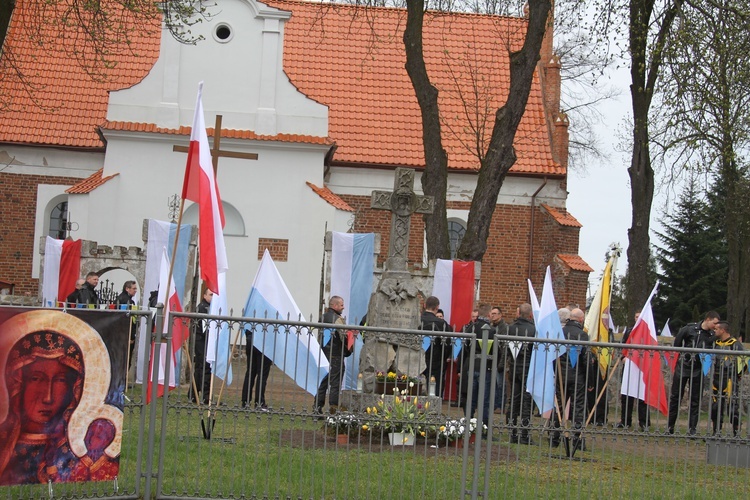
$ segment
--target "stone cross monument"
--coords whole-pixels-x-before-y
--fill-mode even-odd
[[[414,170],[398,167],[395,173],[394,192],[373,191],[370,208],[391,210],[392,218],[388,255],[380,282],[371,298],[367,317],[369,326],[403,329],[417,329],[420,316],[418,290],[407,267],[411,215],[415,213],[432,213],[434,202],[433,197],[416,195],[413,190]],[[365,392],[374,392],[376,372],[389,370],[412,377],[418,377],[425,369],[424,352],[421,347],[421,336],[405,334],[379,332],[365,338],[365,344],[360,359],[360,368]]]

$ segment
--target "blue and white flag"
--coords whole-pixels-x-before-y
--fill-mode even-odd
[[[307,328],[269,326],[258,323],[245,323],[245,329],[253,330],[253,345],[266,356],[273,360],[274,364],[294,380],[297,385],[312,395],[316,394],[320,382],[329,370],[329,362],[322,353],[318,340]],[[285,319],[300,321],[303,316],[266,249],[245,306],[245,316],[252,318]]]
[[[333,232],[332,237],[331,264],[331,296],[338,295],[344,300],[347,324],[359,324],[367,312],[373,285],[374,247],[375,235],[372,233],[360,234]],[[364,344],[361,336],[357,336],[355,342],[352,355],[345,358],[345,373],[343,383],[343,389],[356,389],[360,354]],[[330,338],[330,330],[325,330],[324,335],[324,346]]]
[[[546,414],[554,409],[555,380],[554,369],[554,362],[558,357],[566,352],[565,346],[561,345],[537,343],[534,346],[530,361],[530,368],[527,379],[526,391],[531,394],[542,415],[547,418]],[[532,306],[535,310],[534,316],[536,324],[537,338],[560,340],[565,339],[559,318],[553,292],[550,268],[547,267],[541,303],[537,311],[533,303],[537,299],[529,282]]]
[[[230,331],[228,322],[209,321],[206,355],[206,361],[211,364],[213,374],[223,381],[226,376],[226,384],[231,385],[233,378],[230,355],[231,355],[231,344]],[[219,293],[214,295],[210,305],[209,314],[217,316],[229,316],[227,295],[226,272],[219,269],[217,276]]]

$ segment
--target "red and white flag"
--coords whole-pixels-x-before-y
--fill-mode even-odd
[[[169,277],[169,260],[167,256],[167,249],[163,248],[158,294],[158,302],[165,304],[163,329],[162,333],[168,333],[170,319],[169,312],[183,312],[173,279],[167,284]],[[176,386],[177,355],[182,345],[189,335],[189,329],[182,319],[177,319],[173,321],[171,345],[171,354],[169,358],[169,376],[168,385],[170,390]],[[160,351],[159,360],[157,397],[161,397],[164,393],[164,387],[166,379],[166,372],[167,344],[163,342],[159,345]],[[149,366],[149,380],[147,386],[146,400],[148,404],[151,400],[154,365],[155,343],[152,341]]]
[[[209,289],[216,294],[220,294],[218,275],[221,271],[226,271],[228,267],[222,229],[225,223],[219,191],[212,165],[212,160],[206,131],[202,101],[203,81],[199,86],[183,187],[182,198],[199,203],[199,237],[201,278]]]
[[[642,400],[648,405],[667,415],[668,408],[662,370],[661,354],[657,351],[625,348],[622,353],[625,358],[621,390],[621,394],[634,397]],[[656,292],[658,286],[657,282],[642,310],[640,316],[627,340],[627,345],[658,345],[655,325],[651,305],[651,301]]]
[[[46,236],[45,253],[42,296],[43,294],[43,305],[47,307],[55,307],[58,301],[63,302],[75,289],[75,284],[79,277],[81,250],[82,244],[81,240],[59,240]]]
[[[432,294],[440,300],[440,307],[444,313],[444,318],[457,332],[471,320],[471,313],[473,308],[474,298],[475,263],[471,261],[446,260],[438,259],[435,265],[435,272],[433,290]]]

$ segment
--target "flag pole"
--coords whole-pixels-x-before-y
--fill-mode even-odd
[[[237,334],[235,336],[234,342],[232,345],[224,376],[222,382],[219,392],[216,405],[219,406],[228,375],[230,367],[230,362],[229,360],[233,359],[235,351],[236,346],[239,338],[240,332],[243,328],[238,328]]]

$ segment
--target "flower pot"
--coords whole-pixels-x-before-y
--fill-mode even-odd
[[[456,439],[453,443],[453,445],[457,448],[463,448],[464,444],[465,441],[463,437],[461,437]],[[474,444],[476,440],[476,434],[471,434],[468,441],[469,444]]]
[[[413,446],[415,443],[415,435],[412,433],[392,432],[394,433],[389,433],[389,441],[392,446]]]
[[[376,380],[375,385],[375,393],[378,394],[393,395],[394,388],[398,390],[399,394],[402,390],[406,389],[408,394],[417,396],[421,395],[421,384],[417,383],[410,387],[408,382],[380,381]]]
[[[349,442],[349,435],[347,434],[338,434],[336,438],[337,438],[337,444],[341,444],[341,445],[350,443]]]

